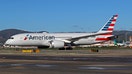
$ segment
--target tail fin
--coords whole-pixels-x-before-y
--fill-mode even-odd
[[[108,21],[98,32],[98,33],[102,33],[106,32],[111,33],[112,36],[112,32],[113,32],[116,21],[116,20],[118,16],[119,15],[113,15]]]
[[[97,32],[99,33],[103,33],[105,34],[101,34],[97,36],[96,37],[96,41],[102,42],[111,40],[111,37],[115,36],[113,35],[112,34],[112,33],[114,29],[115,23],[118,16],[119,15],[114,15],[109,19],[111,20],[107,20],[109,21]]]

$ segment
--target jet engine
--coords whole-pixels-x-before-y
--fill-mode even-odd
[[[63,48],[65,43],[63,41],[55,40],[54,41],[50,41],[50,48]]]

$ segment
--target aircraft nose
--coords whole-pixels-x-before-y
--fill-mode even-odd
[[[5,43],[5,45],[11,45],[11,41],[12,42],[9,38]]]

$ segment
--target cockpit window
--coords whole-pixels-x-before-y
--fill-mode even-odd
[[[10,39],[14,39],[14,37],[10,37]]]

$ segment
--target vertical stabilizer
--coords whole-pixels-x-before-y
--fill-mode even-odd
[[[109,22],[105,22],[107,23],[98,31],[98,33],[102,33],[107,32],[112,34],[112,33],[114,29],[114,28],[118,15],[114,15],[107,21]]]
[[[96,33],[104,33],[106,34],[101,34],[97,36],[96,37],[96,41],[107,41],[111,40],[111,37],[115,36],[113,35],[112,35],[114,28],[118,15],[114,15],[107,21],[109,22],[105,22],[107,23]]]

